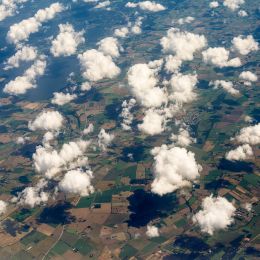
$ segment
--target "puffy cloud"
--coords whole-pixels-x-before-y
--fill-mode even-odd
[[[234,161],[243,161],[249,159],[253,156],[253,151],[250,145],[246,144],[240,146],[235,149],[228,152],[225,157],[226,157],[227,160]]]
[[[206,40],[205,36],[191,33],[186,31],[183,32],[176,28],[172,28],[167,31],[167,36],[162,38],[160,42],[162,46],[165,53],[175,54],[179,60],[191,61],[195,52],[199,51],[204,48],[207,44],[207,40]]]
[[[240,10],[238,13],[239,16],[242,17],[247,17],[248,15],[248,13],[244,10]]]
[[[104,54],[110,56],[114,58],[115,57],[119,57],[120,53],[119,52],[120,47],[119,43],[117,39],[113,37],[107,37],[98,42],[98,46],[99,46],[98,50]]]
[[[231,67],[237,67],[241,66],[241,61],[239,58],[235,58],[230,60],[229,59],[230,52],[224,48],[222,47],[216,47],[214,48],[210,48],[202,52],[203,57],[203,61],[206,63],[216,65],[216,66],[221,68],[230,66]]]
[[[65,93],[67,94],[60,92],[54,92],[54,96],[51,101],[52,104],[63,105],[68,103],[78,97],[77,96],[76,94]]]
[[[54,3],[47,7],[48,8],[38,10],[36,14],[33,17],[23,20],[20,22],[12,25],[9,30],[7,34],[7,40],[11,43],[17,44],[21,41],[29,40],[28,39],[31,33],[39,32],[38,31],[40,27],[41,27],[43,22],[45,22],[54,18],[56,14],[64,10],[64,8],[62,4],[58,3]]]
[[[27,142],[26,141],[30,140],[30,137],[23,137],[21,136],[16,139],[16,143],[19,144],[23,145]]]
[[[7,70],[13,68],[18,68],[20,64],[21,61],[32,61],[36,59],[37,55],[37,49],[33,47],[29,46],[22,46],[18,51],[5,62],[5,68],[3,69]]]
[[[244,118],[244,121],[248,123],[252,123],[254,119],[250,116],[246,115]]]
[[[210,86],[214,86],[215,89],[219,88],[220,87],[221,87],[226,91],[232,95],[235,96],[239,95],[241,93],[238,90],[233,87],[233,83],[228,81],[221,80],[217,80],[213,82],[211,80],[210,85]]]
[[[166,8],[162,5],[152,1],[144,1],[136,3],[129,2],[125,5],[126,7],[133,8],[138,7],[143,10],[153,12],[157,12],[165,10]]]
[[[248,203],[243,204],[243,208],[247,210],[249,212],[253,211],[252,210],[252,204],[247,202]]]
[[[63,56],[69,56],[75,54],[77,50],[78,45],[85,42],[85,40],[83,36],[84,31],[76,32],[71,24],[67,23],[68,24],[60,24],[59,27],[59,33],[56,38],[52,41],[51,53],[56,57]]]
[[[90,83],[88,82],[83,82],[81,85],[80,89],[82,90],[80,91],[89,91],[92,87]]]
[[[207,234],[213,235],[214,231],[225,229],[231,224],[234,222],[235,208],[232,203],[229,202],[226,198],[222,197],[215,197],[211,196],[205,198],[202,203],[202,209],[197,213],[193,216],[193,222],[197,224],[201,227],[202,232],[209,233]]]
[[[134,64],[128,71],[127,75],[128,79],[128,83],[131,88],[132,93],[141,104],[146,107],[160,107],[163,103],[167,102],[167,96],[164,89],[155,86],[158,82],[155,70],[148,68],[150,67],[146,64]]]
[[[62,115],[57,111],[44,111],[38,115],[34,121],[30,121],[28,125],[29,129],[33,131],[39,130],[54,131],[59,131],[63,124],[64,119]]]
[[[182,25],[186,23],[190,23],[194,21],[196,19],[194,17],[188,16],[187,17],[178,19],[177,22],[179,25]]]
[[[107,147],[111,145],[112,141],[113,141],[115,136],[112,134],[107,133],[103,128],[102,128],[99,133],[98,136],[98,145],[102,151],[106,151]]]
[[[219,3],[216,1],[212,1],[211,3],[210,1],[209,7],[211,8],[215,8],[219,7]]]
[[[145,115],[142,123],[138,125],[138,129],[146,134],[150,135],[154,135],[162,133],[165,129],[165,117],[156,111],[152,109],[150,109],[145,112]]]
[[[18,4],[27,2],[29,0],[2,0],[1,4],[0,5],[0,21],[2,21],[8,17],[14,15],[16,11],[18,6],[16,5]]]
[[[142,30],[141,28],[142,22],[143,17],[142,19],[142,17],[138,17],[135,22],[131,28],[131,32],[134,34],[139,35],[137,34],[141,34]]]
[[[123,120],[123,122],[121,124],[122,128],[127,131],[127,130],[131,130],[131,125],[133,120],[133,116],[131,112],[131,111],[135,105],[136,104],[136,100],[133,98],[131,98],[127,103],[127,100],[124,100],[122,104],[122,111],[120,115],[120,116]]]
[[[6,212],[7,208],[7,203],[2,200],[0,200],[0,215],[2,215]]]
[[[243,71],[239,76],[240,79],[250,82],[256,82],[258,78],[257,75],[249,71]]]
[[[153,169],[155,178],[151,186],[153,192],[157,194],[162,195],[173,192],[178,189],[185,187],[190,186],[192,181],[195,181],[196,178],[199,177],[202,167],[196,162],[194,153],[186,150],[185,148],[176,147],[170,148],[165,145],[160,146],[153,149],[151,153],[154,157],[155,163],[154,161]]]
[[[241,7],[239,6],[245,3],[245,1],[243,0],[224,0],[223,5],[227,7],[231,10],[234,11],[238,9],[239,8]]]
[[[193,101],[196,97],[197,96],[194,90],[198,81],[197,79],[197,75],[196,74],[194,75],[190,74],[184,75],[180,73],[173,75],[171,79],[170,80],[171,92],[172,92],[169,98],[179,103],[187,103]]]
[[[248,35],[247,37],[244,37],[240,35],[241,36],[235,37],[233,38],[232,42],[233,46],[233,50],[238,51],[241,55],[245,55],[249,54],[249,53],[254,51],[258,51],[259,47],[259,45],[257,41],[256,42],[252,35]]]
[[[247,144],[254,145],[260,144],[260,123],[256,124],[258,125],[250,126],[246,127],[241,129],[239,133],[234,139],[238,142],[243,144]]]
[[[182,147],[186,147],[195,142],[196,142],[196,139],[192,138],[190,135],[188,130],[183,128],[181,128],[179,129],[179,133],[178,135],[172,134],[170,138],[175,144]]]
[[[116,37],[125,38],[129,32],[129,29],[126,27],[121,27],[123,28],[115,29],[114,34]]]
[[[150,238],[156,237],[160,236],[159,231],[159,230],[156,226],[148,225],[147,228],[146,235]]]
[[[177,57],[178,56],[169,55],[167,57],[166,55],[165,62],[165,68],[167,72],[176,73],[178,72],[182,64],[182,60]]]
[[[85,127],[85,129],[81,132],[85,135],[89,135],[88,134],[93,132],[94,130],[94,126],[91,122],[86,129]]]
[[[109,0],[108,1],[104,1],[97,4],[94,8],[98,9],[106,7],[110,5],[111,3]]]
[[[94,188],[91,184],[91,180],[93,177],[92,172],[89,170],[85,172],[84,172],[80,169],[75,169],[77,170],[72,170],[67,172],[59,183],[59,188],[66,193],[79,194],[77,195],[83,196],[87,196],[92,193],[94,192]]]
[[[83,77],[88,80],[93,81],[97,81],[106,78],[112,79],[119,75],[120,71],[120,68],[116,66],[111,57],[105,55],[101,52],[94,49],[92,49],[87,51],[82,54],[78,55],[83,72]]]
[[[18,95],[25,94],[29,89],[37,87],[36,86],[36,81],[37,77],[43,75],[45,71],[46,65],[45,57],[41,56],[40,58],[35,61],[33,65],[25,71],[23,75],[17,77],[13,80],[6,84],[3,90],[6,93],[13,95]]]

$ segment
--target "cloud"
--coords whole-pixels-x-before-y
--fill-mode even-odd
[[[258,78],[257,75],[249,71],[244,71],[239,75],[239,79],[243,80],[247,82],[247,86],[248,84],[251,85],[251,82],[256,82]]]
[[[167,96],[164,89],[156,87],[158,80],[156,76],[156,71],[152,69],[151,70],[147,64],[136,64],[129,68],[127,75],[128,83],[133,94],[136,98],[143,106],[148,107],[160,107],[163,103],[167,102]]]
[[[195,142],[196,142],[196,139],[192,138],[190,135],[188,130],[183,128],[181,128],[179,129],[179,133],[178,135],[172,134],[170,138],[177,146],[186,147],[190,145]]]
[[[99,46],[98,51],[102,52],[105,55],[111,56],[113,58],[119,57],[120,53],[119,52],[120,47],[119,43],[117,39],[113,37],[107,37],[98,42],[97,45]]]
[[[81,85],[80,89],[82,90],[80,91],[89,91],[92,87],[90,83],[88,82],[83,82]]]
[[[0,215],[6,214],[5,213],[7,209],[7,203],[2,200],[0,200]]]
[[[210,48],[202,52],[203,60],[205,63],[214,65],[221,68],[226,67],[237,67],[241,66],[241,60],[238,58],[229,59],[230,52],[224,48],[222,47],[217,47],[213,48]]]
[[[120,116],[123,120],[123,122],[121,124],[122,128],[127,131],[130,130],[131,130],[131,125],[133,120],[133,116],[131,112],[131,111],[136,104],[136,100],[133,98],[131,98],[127,103],[127,100],[124,100],[122,104],[122,111],[120,115]]]
[[[38,54],[37,51],[36,47],[26,46],[27,45],[23,46],[19,49],[17,51],[14,55],[9,58],[8,59],[5,63],[5,68],[3,69],[7,70],[13,68],[18,68],[20,65],[21,61],[26,61],[26,62],[35,60]]]
[[[248,15],[248,13],[244,10],[240,10],[238,13],[239,16],[242,17],[247,17]]]
[[[16,13],[18,5],[17,7],[17,3],[18,4],[27,2],[29,0],[2,0],[1,4],[0,5],[0,21],[2,21],[7,18],[7,17],[12,16]]]
[[[211,196],[204,198],[203,202],[202,203],[202,209],[197,213],[193,216],[193,222],[199,225],[202,231],[211,235],[213,235],[214,232],[218,230],[225,229],[231,224],[234,222],[235,208],[232,203],[229,202],[226,198],[222,197],[215,197]]]
[[[97,4],[94,8],[98,9],[106,7],[110,5],[111,3],[109,0],[108,1],[104,1]]]
[[[168,55],[167,57],[166,55],[165,62],[165,68],[168,73],[177,73],[179,70],[182,64],[182,60],[177,57],[172,55]]]
[[[159,231],[159,230],[156,226],[148,225],[147,224],[147,229],[146,234],[149,238],[158,237],[160,236]]]
[[[113,134],[110,134],[108,133],[102,128],[99,133],[98,136],[98,145],[102,151],[106,151],[108,146],[110,146],[115,137]]]
[[[59,183],[59,189],[65,192],[66,193],[77,194],[81,196],[87,196],[94,192],[94,188],[91,184],[91,180],[93,176],[92,172],[89,170],[85,172],[84,172],[80,169],[75,169],[77,170],[72,170],[67,172]]]
[[[204,48],[207,44],[207,41],[204,35],[200,35],[191,33],[186,31],[183,31],[183,32],[176,28],[172,28],[167,31],[167,36],[162,38],[161,38],[160,42],[164,53],[175,54],[178,59],[184,61],[189,61],[193,60],[194,56],[193,56],[195,52],[199,51]]]
[[[259,46],[258,42],[255,41],[252,35],[248,35],[247,37],[244,37],[240,35],[241,36],[235,37],[234,37],[232,41],[233,47],[232,45],[233,50],[238,51],[241,55],[245,55],[249,54],[249,53],[254,51],[258,51],[259,47]]]
[[[21,136],[16,139],[16,143],[19,144],[23,145],[27,142],[26,141],[30,140],[30,137],[23,137]]]
[[[173,75],[170,80],[171,92],[170,99],[182,104],[183,103],[187,103],[193,101],[197,96],[198,95],[194,92],[197,82],[198,82],[196,73],[195,75],[190,74],[184,75],[180,73]]]
[[[77,50],[78,45],[85,42],[85,40],[83,36],[84,32],[85,31],[76,32],[71,24],[67,23],[68,24],[60,24],[59,27],[59,33],[56,38],[52,41],[52,45],[50,50],[52,54],[56,57],[63,56],[69,56],[75,54]]]
[[[28,128],[33,131],[39,130],[54,131],[59,131],[63,125],[64,119],[62,115],[57,111],[44,111],[38,115],[34,121],[30,121],[28,125]]]
[[[94,126],[91,122],[86,129],[85,127],[85,129],[81,132],[85,135],[89,135],[88,134],[93,132],[94,130]]]
[[[179,25],[182,25],[186,23],[190,23],[194,21],[196,19],[194,17],[188,16],[187,17],[178,19],[177,22]]]
[[[124,38],[128,35],[129,31],[130,30],[126,27],[121,27],[123,28],[115,29],[114,34],[116,37]]]
[[[162,11],[166,9],[163,5],[157,3],[152,1],[143,1],[141,2],[135,3],[129,2],[125,5],[126,7],[131,8],[139,7],[141,9],[145,11],[156,12]]]
[[[146,134],[150,135],[154,135],[162,133],[165,129],[165,123],[166,125],[165,118],[165,117],[156,111],[152,109],[150,109],[145,112],[145,115],[142,123],[138,125],[138,129]]]
[[[260,123],[256,124],[258,125],[250,126],[246,127],[241,129],[238,135],[234,138],[238,143],[254,145],[260,144]]]
[[[216,1],[212,1],[211,3],[210,1],[209,7],[211,8],[215,8],[219,7],[219,3]]]
[[[142,22],[143,17],[142,19],[142,17],[138,17],[132,27],[130,28],[132,33],[137,35],[140,34],[141,34],[142,30],[141,28]]]
[[[238,9],[239,8],[241,7],[239,6],[245,3],[245,1],[243,0],[224,0],[223,5],[227,7],[231,10],[234,11]]]
[[[233,83],[228,81],[221,80],[217,80],[213,82],[211,81],[209,85],[212,86],[214,86],[215,89],[219,89],[217,88],[221,87],[230,94],[234,96],[236,96],[240,94],[240,92],[236,89],[233,87]]]
[[[67,94],[60,92],[54,92],[53,94],[54,96],[51,101],[52,104],[60,105],[61,106],[70,102],[76,98],[77,98],[77,95],[75,94],[65,93]]]
[[[7,40],[11,43],[17,44],[21,41],[27,41],[31,33],[39,32],[38,31],[40,27],[41,27],[43,22],[46,22],[54,18],[56,14],[63,11],[64,9],[63,5],[59,3],[54,3],[47,7],[48,8],[38,10],[36,14],[33,17],[23,20],[20,22],[12,25],[9,30],[7,34]]]
[[[43,75],[45,71],[46,65],[45,57],[44,56],[40,56],[34,63],[31,67],[26,70],[22,76],[17,77],[13,80],[6,84],[3,90],[6,93],[13,95],[18,95],[25,94],[29,89],[37,87],[36,86],[36,81],[37,77]]]
[[[97,81],[106,78],[112,79],[119,75],[120,71],[120,68],[116,66],[111,57],[105,55],[101,52],[94,49],[92,49],[87,51],[82,54],[78,55],[78,59],[80,60],[81,67],[83,71],[83,77],[88,80],[93,81]]]
[[[160,195],[164,195],[175,191],[184,187],[191,186],[191,183],[199,177],[202,167],[196,162],[194,153],[186,150],[185,148],[175,147],[170,148],[165,145],[161,145],[163,146],[154,148],[151,152],[154,157],[154,161],[153,170],[155,179],[152,183],[152,192]]]
[[[250,159],[253,155],[253,151],[250,145],[246,144],[239,146],[235,149],[228,152],[225,157],[227,160],[234,161],[242,161]]]

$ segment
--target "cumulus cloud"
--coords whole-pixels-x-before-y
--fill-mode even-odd
[[[147,64],[135,64],[129,69],[127,74],[128,82],[129,85],[133,94],[136,98],[143,106],[148,107],[160,107],[163,103],[167,102],[167,96],[164,89],[160,88],[161,87],[156,87],[158,80],[156,76],[156,71],[152,69],[151,70]]]
[[[126,27],[122,27],[122,28],[115,29],[114,34],[116,37],[124,38],[128,35],[129,31],[130,30]]]
[[[217,80],[213,82],[211,81],[209,85],[212,86],[216,89],[220,87],[224,89],[225,91],[234,96],[236,96],[240,94],[239,90],[238,90],[233,87],[233,83],[228,81],[221,80]]]
[[[141,28],[142,22],[143,17],[142,19],[142,17],[138,17],[134,23],[131,28],[130,27],[132,33],[137,35],[140,34],[141,34],[142,30]]]
[[[63,5],[59,3],[54,3],[47,7],[48,8],[38,10],[36,14],[33,17],[23,20],[20,22],[12,25],[9,30],[7,34],[7,40],[11,43],[17,44],[19,42],[28,40],[29,37],[31,33],[39,32],[38,31],[39,29],[42,25],[42,23],[46,22],[54,18],[56,14],[63,11],[64,9]]]
[[[195,142],[196,142],[196,139],[192,138],[190,135],[188,130],[180,127],[179,132],[176,136],[176,134],[172,134],[170,138],[175,144],[182,147],[186,147],[190,145]]]
[[[99,133],[98,136],[98,145],[102,151],[106,151],[108,146],[110,146],[112,142],[113,141],[115,136],[112,134],[107,133],[103,128],[102,128]]]
[[[210,48],[202,52],[203,60],[204,62],[208,64],[212,64],[216,66],[221,68],[230,66],[231,67],[237,67],[241,66],[241,60],[238,58],[229,59],[230,52],[224,48],[222,47],[216,47],[214,48]]]
[[[63,56],[69,56],[75,54],[77,50],[78,45],[85,42],[85,40],[83,36],[84,32],[85,31],[76,32],[71,24],[67,23],[68,24],[60,24],[59,27],[59,33],[56,38],[52,41],[52,45],[50,50],[52,54],[56,57]]]
[[[207,41],[205,37],[206,36],[191,33],[186,31],[183,31],[183,32],[176,28],[172,28],[167,31],[167,36],[163,37],[160,41],[161,44],[163,49],[163,52],[171,54],[175,54],[179,60],[187,61],[191,61],[194,57],[194,53],[201,50],[202,49],[207,45]]]
[[[260,144],[260,123],[256,124],[258,125],[250,126],[246,127],[241,129],[238,135],[234,138],[238,143],[254,145]]]
[[[238,51],[241,55],[245,55],[249,54],[249,53],[254,51],[258,51],[259,47],[259,45],[257,41],[256,42],[252,35],[248,35],[247,37],[244,37],[240,35],[241,36],[235,37],[233,38],[232,43],[233,44],[232,46],[233,50]]]
[[[6,84],[3,90],[6,93],[13,95],[18,95],[25,94],[29,89],[37,87],[36,86],[36,81],[37,77],[43,75],[45,71],[46,65],[45,57],[44,56],[40,56],[34,63],[31,67],[26,70],[22,76],[17,77],[13,80]]]
[[[162,133],[165,129],[165,123],[166,125],[165,118],[165,117],[159,113],[158,112],[158,111],[151,109],[150,109],[145,112],[145,115],[142,123],[138,125],[138,129],[146,134],[150,135],[154,135]]]
[[[194,92],[196,85],[198,81],[197,79],[197,75],[190,74],[184,75],[180,73],[173,75],[170,80],[171,91],[171,95],[169,97],[170,99],[182,104],[183,103],[187,103],[193,101],[197,96],[195,92]]]
[[[2,215],[6,212],[7,208],[7,203],[2,200],[0,200],[0,215]]]
[[[30,140],[30,137],[23,137],[21,136],[16,139],[16,143],[19,144],[23,145],[27,142],[26,141]]]
[[[54,131],[59,131],[63,124],[64,119],[62,115],[57,111],[44,111],[38,115],[35,119],[34,121],[30,121],[28,125],[29,129],[33,131],[39,130]]]
[[[166,9],[163,5],[157,3],[152,1],[144,1],[136,3],[130,2],[128,2],[125,6],[129,8],[134,8],[138,7],[143,10],[145,11],[156,12],[162,11]]]
[[[239,10],[238,15],[241,17],[247,17],[248,15],[248,13],[244,10]]]
[[[250,145],[246,144],[242,145],[233,150],[232,150],[227,153],[226,154],[226,159],[232,161],[242,161],[250,159],[253,155],[253,151]]]
[[[211,8],[215,8],[219,7],[219,3],[216,1],[212,1],[211,3],[210,1],[209,7]]]
[[[167,57],[166,55],[165,62],[165,68],[168,73],[177,73],[179,70],[182,64],[182,60],[177,57],[178,56],[169,55]]]
[[[116,66],[111,57],[105,55],[101,52],[94,49],[92,49],[87,51],[82,54],[78,55],[83,73],[83,77],[88,80],[93,81],[97,81],[106,78],[112,79],[119,75],[120,71],[120,68]]]
[[[146,235],[150,238],[156,237],[160,236],[159,231],[159,230],[156,226],[148,225],[147,228]]]
[[[94,126],[91,122],[86,129],[85,127],[85,129],[81,132],[85,135],[89,135],[88,134],[93,132],[94,130]]]
[[[113,37],[108,37],[103,39],[97,43],[99,47],[98,50],[99,51],[103,53],[105,55],[112,56],[110,57],[116,58],[114,57],[119,57],[120,53],[119,52],[120,47],[119,43],[117,39]]]
[[[177,22],[179,25],[182,25],[186,23],[190,23],[194,21],[196,19],[194,17],[188,16],[187,17],[178,19]]]
[[[12,16],[16,13],[18,6],[18,4],[27,2],[29,0],[2,0],[2,1],[0,5],[0,21],[2,21],[7,18],[7,17]]]
[[[80,91],[89,91],[92,87],[90,83],[88,82],[83,82],[81,85],[80,89],[82,90]]]
[[[111,3],[109,0],[108,1],[104,1],[97,4],[94,8],[98,9],[108,7]]]
[[[120,115],[120,116],[123,120],[123,122],[121,124],[122,128],[127,131],[130,130],[131,130],[131,125],[133,120],[133,116],[131,112],[131,111],[136,104],[136,100],[133,98],[131,98],[127,103],[127,100],[124,100],[122,104],[122,111]]]
[[[258,78],[257,75],[249,71],[244,71],[239,75],[239,79],[243,80],[246,83],[244,84],[249,86],[253,83],[251,82],[256,82]]]
[[[234,222],[235,208],[232,203],[229,202],[226,198],[222,197],[215,197],[211,196],[205,198],[202,203],[202,209],[197,213],[193,216],[193,222],[199,225],[203,233],[204,232],[213,235],[214,232],[218,230],[225,229],[231,224]]]
[[[94,192],[94,188],[91,184],[91,180],[93,176],[92,172],[89,170],[84,172],[80,169],[75,169],[77,170],[72,170],[67,172],[59,183],[59,189],[65,192],[66,193],[77,194],[81,196],[87,196],[92,193]]]
[[[70,102],[76,98],[78,96],[75,94],[65,93],[67,94],[60,92],[54,92],[53,94],[54,96],[51,101],[52,104],[60,105],[61,106]]]
[[[21,62],[23,61],[27,61],[26,62],[35,60],[37,56],[37,49],[34,47],[28,46],[24,45],[26,46],[23,46],[19,49],[17,51],[14,55],[9,58],[8,59],[5,63],[5,68],[3,69],[7,70],[13,68],[17,68],[19,67]]]
[[[241,5],[245,3],[245,1],[243,0],[224,0],[223,5],[227,7],[231,10],[234,11],[238,9],[238,7],[239,9]]]
[[[196,180],[199,176],[202,169],[202,167],[196,162],[194,153],[186,150],[185,148],[175,147],[170,148],[165,145],[160,146],[162,147],[155,147],[151,152],[154,157],[154,162],[153,169],[155,178],[151,185],[152,189],[152,192],[157,194],[162,195],[173,192],[178,189],[185,187],[190,186],[192,182]]]

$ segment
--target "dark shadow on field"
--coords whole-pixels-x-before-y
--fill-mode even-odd
[[[138,228],[147,225],[150,221],[161,217],[165,217],[175,212],[178,205],[175,192],[173,193],[162,196],[157,195],[150,192],[147,192],[143,190],[135,190],[133,194],[128,199],[130,204],[128,208],[131,213],[128,221],[127,222],[129,226]]]
[[[71,222],[75,221],[75,218],[71,216],[69,212],[68,211],[71,207],[70,203],[64,202],[66,203],[58,204],[57,204],[53,206],[45,208],[37,220],[40,223],[53,224],[55,225],[62,224],[62,225],[71,223]]]
[[[142,145],[137,145],[135,146],[127,147],[123,148],[122,153],[122,157],[120,159],[126,162],[134,161],[137,162],[144,160],[146,157],[145,153],[145,149],[146,147]],[[132,156],[132,158],[128,155],[131,154]]]
[[[177,253],[175,254],[174,254],[164,257],[163,260],[187,260],[198,259],[196,258],[200,256],[200,254],[198,253],[189,253],[191,254],[187,253],[188,254],[182,253]]]
[[[185,235],[186,234],[182,235],[181,235],[175,240],[174,245],[175,246],[186,249],[188,249],[193,252],[199,252],[208,250],[210,248],[208,244],[207,244],[201,239],[197,237]]]
[[[229,161],[225,159],[221,159],[218,166],[218,169],[223,170],[234,172],[248,172],[252,173],[253,172],[253,168],[252,163],[242,162],[238,162],[240,161],[235,162]]]
[[[39,143],[33,143],[29,144],[26,144],[24,145],[18,150],[11,154],[16,156],[20,155],[26,158],[30,158],[31,159],[33,154],[35,153],[36,149],[37,146],[41,144]]]
[[[105,114],[106,118],[109,118],[107,119],[118,121],[119,124],[119,116],[122,110],[122,101],[121,101],[118,99],[113,99],[113,103],[106,106],[105,109]]]
[[[208,190],[217,190],[221,188],[229,188],[233,185],[227,180],[223,179],[217,179],[219,180],[215,180],[206,184],[205,183],[205,188]]]
[[[92,101],[97,102],[101,101],[103,99],[103,95],[95,88],[91,88],[90,90],[85,93],[85,94],[78,97],[74,102],[77,104],[81,104]]]

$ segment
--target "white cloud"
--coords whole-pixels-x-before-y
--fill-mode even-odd
[[[19,144],[23,145],[27,142],[26,141],[30,140],[30,137],[23,137],[21,136],[16,139],[16,143]]]
[[[179,129],[179,133],[178,135],[172,134],[170,138],[175,144],[182,147],[186,147],[190,145],[195,142],[196,142],[196,139],[192,138],[190,135],[188,130],[183,128],[181,128]]]
[[[94,130],[94,126],[91,122],[86,129],[85,127],[85,129],[81,132],[85,135],[89,135],[88,134],[93,132]]]
[[[214,231],[225,229],[231,224],[234,222],[235,208],[232,203],[229,202],[226,198],[222,197],[215,197],[211,196],[205,198],[202,203],[202,209],[197,213],[193,216],[193,222],[197,224],[201,227],[202,232],[209,233],[207,234],[213,235]]]
[[[88,82],[83,82],[81,85],[80,89],[82,90],[80,91],[88,91],[92,88],[90,83]]]
[[[27,41],[31,33],[39,32],[38,31],[39,29],[42,25],[42,23],[50,20],[54,18],[56,14],[63,11],[64,9],[63,5],[59,3],[54,3],[47,7],[48,8],[38,10],[37,12],[33,17],[23,20],[20,22],[12,25],[9,30],[7,34],[7,40],[11,43],[17,44],[21,41]]]
[[[214,87],[216,89],[220,87],[221,87],[227,92],[234,96],[236,96],[240,94],[240,92],[236,89],[233,87],[233,83],[228,81],[221,80],[217,80],[213,82],[211,81],[209,85]]]
[[[245,144],[255,145],[260,144],[260,123],[256,124],[258,125],[250,126],[246,127],[241,129],[239,133],[235,138],[236,141],[240,143]]]
[[[133,98],[131,98],[127,103],[127,100],[124,100],[122,104],[122,111],[120,115],[120,116],[123,120],[123,122],[121,124],[122,128],[127,131],[130,130],[131,130],[131,125],[133,120],[133,116],[131,112],[131,111],[136,104],[136,100]]]
[[[120,47],[119,43],[117,39],[113,37],[107,37],[98,42],[97,45],[99,46],[98,51],[102,52],[105,55],[111,56],[112,58],[119,57],[120,53],[119,52]]]
[[[165,129],[165,117],[156,111],[152,109],[150,109],[145,112],[145,115],[142,123],[138,125],[138,129],[146,134],[150,135],[154,135],[162,133]]]
[[[172,92],[169,98],[179,103],[187,103],[193,101],[197,96],[198,95],[194,92],[197,82],[198,82],[196,73],[195,75],[190,74],[184,75],[180,73],[173,75],[171,79],[170,80],[171,92]]]
[[[56,38],[52,41],[51,52],[55,57],[64,56],[69,56],[75,54],[77,50],[78,45],[85,42],[85,40],[83,36],[84,32],[85,31],[76,32],[71,24],[67,23],[68,24],[60,24],[59,27],[59,33]]]
[[[249,53],[254,51],[258,51],[259,47],[259,45],[257,41],[256,42],[252,35],[248,35],[247,37],[244,37],[240,35],[241,36],[235,37],[233,38],[232,42],[233,46],[233,50],[238,51],[241,55],[245,55],[249,54]]]
[[[108,1],[104,1],[97,4],[94,8],[98,9],[106,7],[110,5],[111,3],[109,0]]]
[[[144,1],[136,3],[129,2],[125,5],[126,7],[133,8],[138,7],[143,10],[153,12],[157,12],[165,10],[166,8],[162,5],[152,1]]]
[[[243,208],[247,210],[249,212],[253,211],[252,210],[252,204],[247,202],[248,203],[243,204]]]
[[[2,21],[7,18],[7,17],[12,16],[17,12],[18,5],[16,4],[24,3],[28,1],[29,0],[2,0],[1,4],[0,5],[0,21]]]
[[[194,17],[188,16],[187,17],[178,19],[177,22],[179,25],[182,25],[186,23],[190,23],[194,21],[196,19]]]
[[[112,79],[119,75],[120,71],[120,68],[115,65],[117,64],[115,64],[110,56],[106,56],[101,52],[94,49],[92,49],[87,51],[82,54],[78,55],[83,73],[83,77],[88,80],[93,81],[97,81],[106,78]]]
[[[54,131],[59,131],[60,129],[63,125],[64,119],[62,115],[57,111],[44,111],[38,115],[34,121],[30,121],[28,125],[29,129],[33,131],[39,130]]]
[[[199,176],[202,169],[200,165],[196,162],[194,153],[186,150],[185,148],[176,147],[170,148],[165,145],[161,145],[163,146],[154,148],[151,152],[154,157],[155,162],[153,168],[155,178],[151,186],[152,188],[152,192],[160,195],[164,195],[168,193],[174,192],[175,190],[183,188],[191,185],[191,182],[195,181]]]
[[[253,155],[253,151],[250,145],[246,144],[239,146],[235,149],[228,152],[225,157],[227,160],[234,161],[242,161],[250,159]]]
[[[207,41],[204,35],[200,35],[191,33],[186,31],[183,32],[176,28],[172,28],[167,31],[167,36],[162,38],[160,42],[163,48],[163,52],[173,54],[175,54],[179,60],[188,61],[189,61],[193,60],[194,56],[193,56],[195,52],[199,51],[204,48],[207,44]]]
[[[80,169],[75,169],[77,170],[72,170],[67,172],[59,183],[59,188],[66,193],[79,194],[77,195],[83,196],[87,196],[94,192],[94,188],[91,184],[91,180],[93,177],[92,171],[88,170],[89,171],[84,172]]]
[[[128,35],[129,31],[130,30],[126,27],[121,27],[123,28],[115,29],[114,34],[116,37],[124,38]]]
[[[156,226],[148,225],[147,224],[147,228],[146,235],[150,238],[156,237],[160,236],[159,231],[159,230]]]
[[[142,30],[141,28],[142,22],[143,17],[142,19],[142,17],[138,17],[132,27],[130,28],[132,33],[137,35],[140,34],[141,34]]]
[[[211,8],[215,8],[219,7],[219,3],[216,1],[212,1],[211,3],[210,1],[209,7]]]
[[[203,60],[206,63],[216,65],[216,66],[221,68],[230,66],[231,67],[237,67],[241,66],[241,61],[239,58],[229,59],[230,52],[224,48],[222,47],[217,47],[213,48],[210,48],[202,52]]]
[[[168,73],[170,72],[171,73],[177,73],[179,70],[182,64],[182,60],[177,57],[178,56],[169,55],[167,57],[166,55],[165,62],[165,68]]]
[[[248,13],[244,10],[239,10],[238,15],[241,17],[247,17],[248,15]]]
[[[156,74],[155,70],[148,68],[150,67],[146,64],[136,64],[129,68],[127,75],[128,79],[128,83],[131,88],[132,93],[141,104],[146,107],[160,107],[163,103],[167,102],[167,96],[164,89],[157,87],[156,86],[158,82],[158,79],[156,78]]]
[[[239,76],[240,79],[243,80],[251,82],[256,82],[258,78],[257,75],[249,71],[243,71]]]
[[[24,45],[26,46],[22,46],[22,48],[18,49],[16,53],[8,59],[5,63],[5,68],[3,69],[7,70],[13,68],[18,68],[20,65],[21,61],[32,61],[36,59],[37,55],[37,49],[34,47],[28,46]]]
[[[231,10],[234,11],[238,9],[239,8],[241,7],[239,6],[245,3],[245,1],[243,0],[224,0],[223,5],[227,7]]]
[[[13,80],[6,84],[3,90],[6,93],[13,95],[18,95],[25,94],[29,89],[37,87],[36,86],[36,78],[39,76],[43,75],[45,71],[46,65],[45,57],[41,56],[34,63],[31,67],[26,70],[22,76],[17,77]]]
[[[7,208],[7,203],[2,200],[0,200],[0,215],[2,215],[6,212]]]
[[[254,119],[250,116],[246,115],[244,118],[244,121],[248,123],[252,123]]]
[[[51,101],[52,104],[61,105],[59,106],[69,103],[76,98],[77,98],[77,95],[75,94],[65,93],[67,94],[60,92],[54,92],[53,94],[54,96]]]
[[[107,133],[103,128],[102,128],[99,133],[98,136],[98,145],[102,151],[106,151],[107,147],[111,145],[112,141],[113,141],[115,136],[112,134]]]

